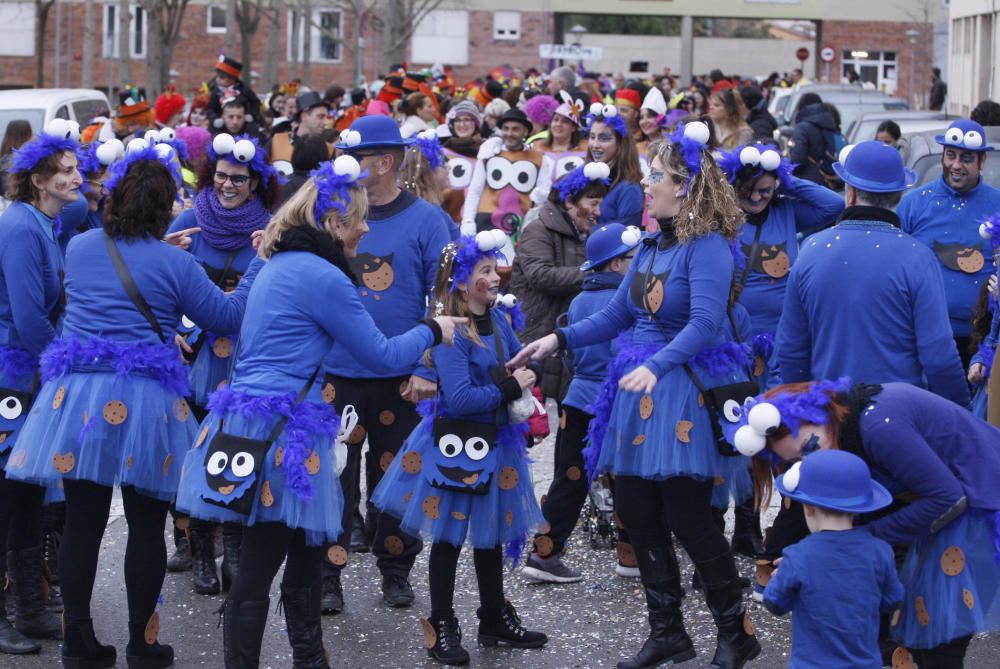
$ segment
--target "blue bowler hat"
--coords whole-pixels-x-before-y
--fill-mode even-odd
[[[954,121],[942,135],[935,135],[935,141],[944,146],[980,153],[994,150],[995,147],[987,145],[983,126],[973,120],[962,119]]]
[[[877,140],[871,140],[848,146],[841,150],[838,162],[833,165],[834,172],[846,183],[863,191],[879,193],[897,192],[902,191],[916,183],[917,179],[916,173],[912,170],[905,168],[899,151],[895,148]]]
[[[399,127],[392,118],[380,115],[373,115],[360,117],[352,123],[349,130],[343,132],[335,146],[336,148],[349,151],[354,151],[372,148],[383,148],[404,147],[414,143],[412,138],[405,139],[401,136]]]
[[[610,261],[625,254],[639,244],[642,235],[640,230],[634,226],[627,227],[620,223],[611,223],[602,226],[591,233],[586,242],[587,261],[582,264],[580,269],[586,271]]]
[[[893,500],[886,487],[872,480],[867,464],[857,456],[845,451],[831,449],[816,451],[795,464],[775,481],[775,487],[782,495],[803,503],[829,510],[850,513],[866,513],[888,506]]]

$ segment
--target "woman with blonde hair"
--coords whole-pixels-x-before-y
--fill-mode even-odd
[[[748,111],[738,91],[731,88],[724,88],[719,90],[711,96],[709,103],[708,116],[715,122],[716,136],[721,148],[728,150],[751,143],[753,139],[753,131],[746,121]]]
[[[718,642],[711,668],[738,669],[762,651],[743,607],[741,586],[729,544],[711,517],[712,484],[719,476],[728,481],[748,463],[722,441],[715,407],[723,407],[728,394],[744,386],[746,360],[723,326],[735,262],[731,252],[742,218],[734,193],[708,151],[709,128],[695,121],[674,132],[655,152],[648,177],[643,180],[650,215],[658,221],[660,231],[646,238],[636,254],[621,289],[605,309],[587,319],[528,344],[507,366],[514,367],[530,357],[541,359],[561,349],[590,345],[611,339],[629,329],[600,391],[585,453],[588,474],[615,474],[617,512],[632,538],[645,592],[651,631],[639,654],[618,664],[618,669],[638,669],[692,659],[696,653],[682,621],[680,573],[670,536],[676,536],[693,561],[702,580],[708,605],[718,628]]]

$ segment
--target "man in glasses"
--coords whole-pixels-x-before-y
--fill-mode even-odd
[[[962,119],[953,122],[943,134],[934,138],[943,146],[941,178],[909,193],[903,198],[897,210],[903,230],[932,249],[940,262],[952,331],[965,367],[969,365],[973,312],[983,286],[998,269],[988,241],[981,238],[978,227],[984,219],[1000,210],[1000,191],[983,181],[982,175],[987,159],[987,153],[995,148],[988,145],[984,127],[974,121]]]

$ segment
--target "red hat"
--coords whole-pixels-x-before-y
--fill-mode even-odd
[[[215,68],[217,72],[228,75],[238,80],[240,79],[242,70],[242,63],[226,56],[220,53]]]
[[[186,100],[184,96],[176,92],[174,86],[168,86],[166,90],[158,97],[154,105],[156,121],[161,124],[166,125],[172,117],[183,110],[186,104]]]
[[[119,99],[120,103],[118,113],[119,118],[136,115],[146,112],[150,109],[146,96],[144,88],[133,88],[126,85],[119,93]]]
[[[639,109],[641,105],[641,100],[638,92],[632,89],[619,89],[615,94],[615,105],[629,105],[636,109]]]

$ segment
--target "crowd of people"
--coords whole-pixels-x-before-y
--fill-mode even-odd
[[[123,569],[128,612],[127,667],[153,669],[174,665],[175,649],[159,641],[158,597],[167,571],[190,572],[196,594],[225,594],[221,640],[227,669],[258,668],[273,581],[284,563],[280,592],[294,668],[330,667],[340,651],[324,649],[321,616],[345,609],[341,575],[354,551],[374,553],[386,606],[412,607],[411,571],[427,540],[430,611],[421,621],[429,658],[451,666],[470,662],[454,603],[459,554],[471,545],[479,596],[477,642],[538,649],[549,637],[528,627],[504,592],[505,563],[552,587],[584,579],[563,556],[592,484],[613,496],[618,575],[640,581],[650,624],[648,640],[618,669],[639,669],[689,661],[697,655],[681,614],[682,586],[675,543],[687,553],[718,633],[712,669],[741,669],[763,651],[746,605],[747,588],[774,614],[794,613],[790,667],[961,667],[972,635],[1000,628],[1000,379],[990,374],[997,361],[1000,193],[981,178],[991,147],[981,117],[954,120],[940,136],[942,177],[919,188],[893,144],[900,128],[884,123],[877,140],[837,147],[834,111],[806,92],[789,151],[779,148],[766,104],[773,86],[803,84],[800,74],[753,83],[715,71],[683,88],[668,72],[650,82],[598,82],[560,66],[548,74],[508,72],[459,88],[450,76],[395,71],[369,90],[329,86],[322,95],[294,81],[261,98],[241,80],[241,63],[220,55],[212,82],[190,100],[170,88],[150,104],[141,88],[124,88],[116,112],[83,128],[58,118],[34,135],[26,122],[10,122],[0,150],[6,209],[0,215],[0,545],[13,598],[13,622],[0,617],[0,653],[38,653],[41,639],[62,639],[61,665],[71,669],[113,667],[119,651],[97,640],[91,602],[113,490],[120,486],[128,532]],[[548,433],[545,399],[558,408],[554,477],[546,496],[535,495],[527,449]],[[761,533],[761,513],[776,489],[784,501],[771,529]],[[754,580],[741,577],[734,554],[756,560]],[[725,512],[736,514],[732,540],[725,538]],[[169,514],[174,553],[168,559],[165,532]]]

